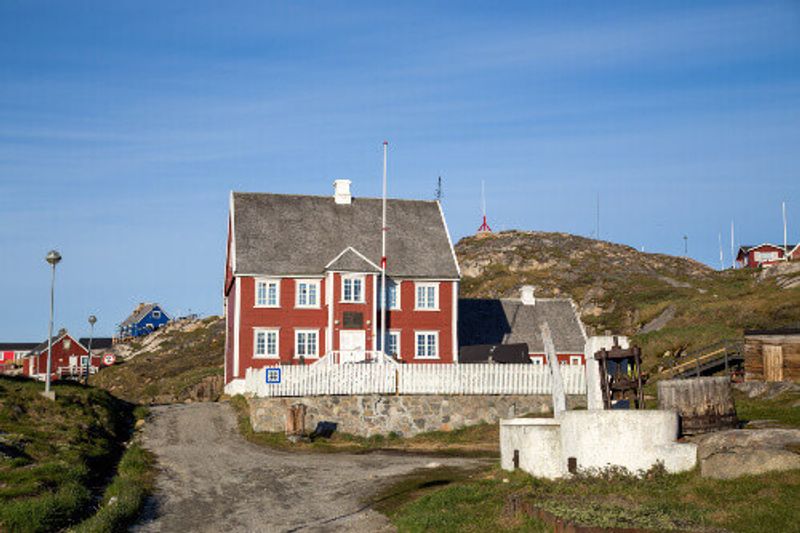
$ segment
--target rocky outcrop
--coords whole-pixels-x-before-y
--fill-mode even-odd
[[[777,471],[800,469],[800,429],[783,429],[771,428],[754,430],[742,429],[724,431],[692,439],[698,444],[698,457],[702,476],[719,479],[730,479],[748,475],[754,475]]]
[[[776,264],[762,270],[759,274],[759,281],[774,280],[779,287],[786,289],[800,287],[800,261]]]

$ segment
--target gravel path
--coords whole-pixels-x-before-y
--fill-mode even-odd
[[[364,505],[364,500],[394,477],[424,466],[432,461],[451,466],[472,466],[480,463],[475,459],[441,458],[378,453],[362,454],[321,454],[291,453],[267,449],[247,442],[237,432],[233,409],[226,403],[196,403],[154,407],[143,434],[145,446],[157,455],[160,470],[156,496],[148,507],[143,521],[133,529],[141,532],[226,531],[268,532],[277,531],[391,531],[392,527],[384,516]]]

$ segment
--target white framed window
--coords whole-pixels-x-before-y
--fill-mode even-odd
[[[401,294],[400,288],[402,282],[386,279],[386,298],[387,310],[401,310],[401,302],[400,298]],[[383,302],[379,301],[378,305],[379,309]]]
[[[157,310],[154,310],[152,313],[153,318],[156,319],[160,319],[161,317],[161,311]]]
[[[419,359],[439,359],[438,342],[438,332],[434,331],[416,331],[415,334],[416,343],[415,350],[415,356]]]
[[[317,358],[319,353],[319,330],[313,329],[299,329],[295,331],[295,357]]]
[[[568,366],[569,364],[569,360],[567,359],[557,359],[560,366]]]
[[[342,301],[352,303],[364,303],[364,276],[346,275],[342,275]]]
[[[439,306],[439,283],[424,282],[417,282],[415,286],[416,299],[415,306],[415,310],[438,310]]]
[[[296,280],[296,299],[295,306],[301,308],[320,308],[320,280]]]
[[[254,358],[279,358],[279,328],[258,328],[254,330]]]
[[[543,366],[544,364],[544,358],[539,356],[534,356],[530,358],[532,364],[536,366]]]
[[[85,368],[88,364],[88,356],[81,356],[80,359],[80,366]]]
[[[273,279],[257,279],[255,287],[256,292],[255,297],[255,307],[267,307],[276,308],[280,306],[280,285],[279,280]]]
[[[400,331],[390,331],[386,333],[386,346],[385,353],[389,355],[399,356],[400,352]]]
[[[572,365],[582,365],[582,360],[581,356],[573,355],[569,357],[569,364]]]

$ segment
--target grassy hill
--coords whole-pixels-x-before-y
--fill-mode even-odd
[[[99,492],[120,455],[133,423],[132,406],[115,398],[106,392],[73,384],[55,384],[56,400],[52,401],[42,397],[43,384],[28,380],[0,377],[0,531],[58,531],[87,517],[92,511]]]
[[[694,260],[661,254],[642,253],[628,246],[561,233],[508,231],[481,237],[475,236],[462,239],[455,247],[463,273],[462,297],[517,297],[519,285],[535,284],[539,296],[568,296],[574,299],[586,324],[597,333],[609,331],[634,336],[652,366],[664,352],[674,353],[712,343],[722,339],[740,337],[744,329],[800,325],[800,288],[797,283],[800,272],[790,272],[776,277],[777,271],[728,270],[720,272]]]
[[[120,356],[116,364],[99,372],[90,379],[90,383],[107,390],[116,396],[131,402],[147,404],[181,402],[187,400],[214,400],[220,395],[222,387],[224,343],[224,320],[219,317],[209,317],[203,320],[181,321],[173,323],[145,337],[115,347]]]

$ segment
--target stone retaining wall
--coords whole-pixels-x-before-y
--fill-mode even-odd
[[[496,423],[501,419],[528,414],[541,414],[551,411],[552,400],[550,395],[403,395],[399,396],[381,395],[360,395],[356,396],[319,396],[296,398],[249,398],[251,423],[255,431],[268,432],[284,432],[286,424],[286,416],[290,406],[298,403],[306,405],[306,431],[311,432],[319,422],[335,422],[339,432],[368,437],[373,435],[395,433],[408,438],[419,433],[440,430],[447,431],[483,422]],[[573,408],[585,405],[585,396],[568,396],[568,407]]]

